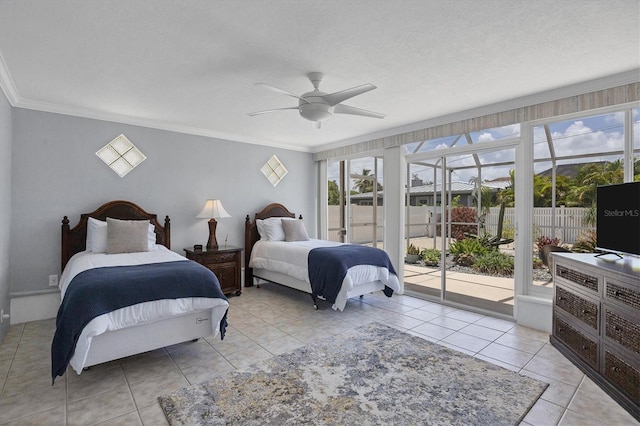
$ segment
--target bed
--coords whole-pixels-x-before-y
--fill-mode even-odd
[[[119,200],[106,203],[90,213],[81,214],[79,222],[73,229],[67,216],[62,220],[61,275],[59,285],[61,292],[61,303],[56,322],[56,332],[52,344],[52,379],[62,375],[69,365],[79,374],[88,367],[178,343],[218,334],[224,337],[227,312],[229,305],[214,274],[206,268],[170,250],[170,219],[166,215],[163,226],[158,222],[156,214],[148,213],[133,202]],[[81,321],[77,311],[87,310],[94,306],[105,312]],[[138,233],[133,247],[128,247],[127,237],[117,234],[124,231],[130,235]],[[128,294],[135,298],[135,303],[117,300]],[[127,276],[134,281],[128,284],[122,282]],[[112,310],[114,303],[122,307]],[[80,299],[81,303],[75,302],[72,296]]]
[[[345,244],[308,238],[300,215],[298,219],[283,204],[272,203],[256,214],[253,221],[248,214],[245,221],[245,287],[258,285],[263,281],[275,283],[309,293],[313,301],[314,308],[318,309],[317,298],[325,299],[331,304],[333,309],[342,311],[345,307],[348,299],[381,290],[389,297],[399,289],[399,282],[393,266],[386,253],[380,249],[352,244]],[[326,280],[332,288],[326,288],[320,279]],[[284,228],[284,235],[278,227],[278,221]],[[344,259],[354,260],[348,264],[344,264]]]

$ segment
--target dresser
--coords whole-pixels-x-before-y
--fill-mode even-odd
[[[217,249],[211,249],[195,250],[191,248],[185,248],[186,257],[197,262],[210,269],[217,277],[222,290],[225,295],[233,293],[238,296],[241,294],[241,255],[242,249],[237,247],[221,247]]]
[[[640,259],[621,258],[611,255],[597,257],[593,254],[563,253],[553,253],[553,263],[554,292],[552,344],[637,419],[640,420]]]

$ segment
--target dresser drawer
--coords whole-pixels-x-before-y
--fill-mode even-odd
[[[582,288],[589,290],[597,294],[599,293],[599,281],[598,277],[587,273],[580,272],[566,266],[555,263],[556,278],[561,278],[570,282],[576,284]]]
[[[636,404],[640,404],[640,369],[630,363],[609,347],[605,345],[604,349],[603,372],[604,376]]]
[[[595,339],[580,331],[576,328],[570,325],[559,316],[554,316],[554,336],[568,346],[579,356],[592,367],[597,370],[599,365],[598,348],[598,343]]]
[[[604,305],[604,332],[605,336],[637,354],[640,354],[640,317],[634,317],[626,315],[614,309],[607,305]]]
[[[623,306],[636,310],[640,309],[640,288],[637,284],[634,286],[629,283],[609,277],[605,277],[605,300],[620,304]]]
[[[555,294],[555,305],[579,320],[583,323],[597,331],[598,329],[599,302],[591,301],[565,289],[557,284]]]

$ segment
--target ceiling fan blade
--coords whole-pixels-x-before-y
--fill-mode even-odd
[[[284,94],[288,96],[290,96],[303,101],[307,103],[310,103],[307,100],[299,96],[287,91],[268,84],[266,83],[255,83],[256,86],[260,86],[277,93]]]
[[[322,96],[324,100],[326,100],[330,106],[334,106],[346,100],[374,89],[377,89],[375,85],[367,83],[360,86],[355,87],[330,94],[324,95]]]
[[[385,114],[383,114],[363,109],[349,106],[341,104],[339,104],[334,107],[334,113],[339,114],[349,114],[381,119],[385,117]]]
[[[246,115],[253,116],[254,116],[268,113],[285,110],[297,110],[300,108],[298,107],[289,107],[285,108],[281,108],[266,110],[249,113]]]

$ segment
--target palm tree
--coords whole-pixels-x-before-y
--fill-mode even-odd
[[[361,175],[362,177],[356,180],[355,180],[353,188],[359,192],[357,193],[369,193],[373,192],[373,187],[374,185],[373,180],[373,176],[370,175],[371,171],[370,169],[363,169]],[[382,185],[378,182],[377,187],[378,190],[382,190]],[[368,178],[367,176],[372,176]]]

